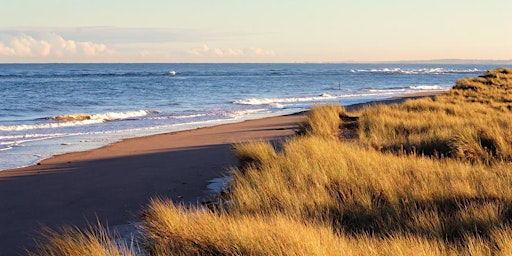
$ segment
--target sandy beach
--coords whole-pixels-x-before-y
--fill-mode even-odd
[[[287,115],[179,132],[129,139],[98,149],[61,155],[45,160],[34,166],[0,172],[0,193],[2,197],[0,207],[0,255],[11,255],[23,252],[23,248],[30,248],[34,245],[33,241],[41,227],[59,227],[65,225],[81,226],[99,221],[108,226],[122,225],[136,220],[151,197],[163,197],[187,204],[199,203],[210,195],[207,186],[212,179],[224,176],[228,167],[238,164],[231,151],[233,143],[255,140],[281,140],[294,134],[298,124],[303,118],[303,114]],[[407,98],[402,97],[385,101],[385,103],[399,102]],[[346,107],[352,110],[371,103],[367,103]],[[430,94],[411,95],[411,97],[422,97]]]
[[[227,168],[237,163],[231,152],[232,143],[254,140],[277,140],[293,134],[298,122],[303,118],[300,114],[262,119],[174,133],[129,139],[95,150],[60,155],[43,161],[38,165],[24,168],[0,172],[0,193],[2,197],[0,204],[0,255],[11,255],[23,252],[23,247],[30,248],[33,244],[33,239],[42,226],[57,227],[64,225],[75,225],[80,226],[99,221],[106,225],[113,226],[137,220],[140,212],[151,197],[160,196],[187,203],[196,203],[208,197],[207,185],[210,180],[225,175]]]

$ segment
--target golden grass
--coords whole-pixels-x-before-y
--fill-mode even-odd
[[[223,196],[224,203],[212,210],[202,208],[177,206],[170,201],[156,199],[151,201],[143,218],[143,231],[149,252],[153,255],[510,255],[512,251],[512,118],[511,108],[512,69],[497,69],[477,78],[459,80],[454,88],[442,96],[408,101],[402,104],[367,107],[351,120],[357,120],[357,125],[350,126],[358,136],[357,140],[343,141],[339,139],[340,125],[345,128],[341,119],[348,116],[342,107],[333,105],[314,107],[307,115],[300,136],[288,139],[276,150],[272,144],[262,141],[235,145],[235,153],[243,164],[232,168],[232,179],[228,194]],[[86,232],[72,230],[52,238],[49,249],[61,244],[65,247],[84,244],[83,240],[95,240]],[[106,241],[100,232],[99,241]],[[98,249],[98,255],[106,255]]]
[[[483,162],[512,160],[512,97],[512,69],[499,69],[494,71],[488,71],[484,76],[473,79],[465,79],[459,80],[454,88],[445,94],[431,99],[409,100],[402,104],[384,105],[364,109],[359,118],[359,137],[361,142],[378,149],[396,152],[404,151],[441,157],[453,157]]]
[[[231,188],[229,213],[246,214],[271,215],[277,212],[298,219],[305,219],[309,221],[333,223],[333,228],[352,233],[369,233],[385,235],[394,232],[411,232],[415,234],[450,239],[458,237],[467,232],[482,233],[508,222],[512,209],[512,163],[497,163],[491,167],[483,164],[472,164],[446,159],[441,161],[408,155],[383,154],[374,150],[355,147],[335,140],[318,137],[303,137],[293,139],[285,143],[283,152],[277,153],[277,157],[274,161],[234,171],[234,180]],[[478,216],[487,216],[487,222],[480,220]]]
[[[346,115],[345,108],[339,105],[329,104],[330,105],[313,106],[310,111],[307,112],[305,116],[305,122],[300,125],[300,134],[314,135],[326,137],[332,137],[337,136],[340,126],[342,123],[340,116]]]
[[[90,226],[84,230],[72,227],[65,227],[58,231],[47,229],[44,230],[42,235],[43,239],[38,242],[36,252],[28,252],[28,255],[35,256],[35,255],[48,256],[61,256],[65,255],[70,256],[82,256],[86,255],[109,256],[123,256],[136,255],[133,245],[128,245],[122,242],[117,242],[110,232],[99,224],[96,226]]]
[[[256,165],[260,164],[264,162],[270,162],[274,160],[276,156],[276,154],[272,145],[266,142],[262,141],[255,141],[257,142],[245,143],[240,143],[235,145],[234,148],[235,156],[239,161],[241,166],[251,165],[256,164]]]
[[[329,228],[316,226],[295,221],[283,216],[267,216],[247,215],[233,216],[223,213],[219,214],[199,209],[186,209],[181,206],[175,206],[171,201],[153,200],[150,204],[143,220],[148,247],[152,255],[335,255],[343,248],[342,242]]]
[[[423,237],[412,234],[397,233],[382,237],[377,237],[367,233],[352,235],[341,232],[333,232],[329,226],[309,223],[291,218],[285,215],[277,214],[264,216],[255,214],[243,215],[238,215],[223,213],[215,213],[195,208],[187,209],[182,206],[176,206],[171,201],[163,200],[153,200],[150,204],[147,212],[143,219],[148,247],[151,255],[352,255],[356,256],[363,255],[508,255],[511,249],[512,233],[510,226],[493,229],[489,231],[489,238],[484,239],[480,236],[470,235],[464,235],[464,243],[448,243],[444,240],[436,237]]]

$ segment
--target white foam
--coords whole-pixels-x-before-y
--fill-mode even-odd
[[[100,120],[84,120],[82,121],[63,122],[57,123],[48,123],[32,124],[16,125],[0,126],[0,131],[22,131],[26,130],[43,129],[48,129],[66,127],[84,125],[85,125],[104,122]]]
[[[368,92],[370,92],[378,94],[386,94],[399,93],[403,93],[407,90],[403,89],[368,89]]]
[[[0,125],[0,131],[21,131],[39,129],[48,129],[68,127],[79,126],[101,123],[109,121],[126,119],[145,116],[152,113],[157,113],[156,111],[146,110],[137,110],[139,111],[117,112],[111,112],[96,114],[73,114],[61,115],[48,118],[51,122],[32,124],[8,125]]]
[[[273,103],[269,104],[272,108],[277,109],[281,109],[285,107],[285,106],[279,103]]]
[[[402,88],[382,89],[369,89],[366,91],[373,93],[381,95],[398,94],[405,93],[413,91],[438,91],[445,90],[449,89],[449,86],[435,85],[418,85],[416,86],[410,86],[406,88]]]
[[[0,146],[0,151],[6,151],[12,149],[12,147],[10,146],[2,146],[4,145]]]
[[[409,89],[418,90],[442,90],[446,89],[442,86],[438,85],[420,85],[416,86],[409,86]]]
[[[318,96],[290,97],[292,98],[253,98],[238,100],[234,102],[235,104],[246,105],[270,105],[278,103],[284,103],[303,102],[318,101],[347,97],[347,95],[332,95],[325,93],[322,94]]]
[[[402,93],[406,91],[405,89],[389,90],[375,90],[371,89],[367,91],[370,93],[346,94],[341,94],[333,95],[326,93],[324,93],[318,96],[291,97],[289,98],[252,98],[240,100],[233,102],[234,104],[247,105],[268,105],[274,108],[284,108],[284,104],[286,104],[286,108],[296,104],[293,103],[316,102],[327,102],[339,99],[359,97],[374,97],[394,95]]]
[[[235,119],[242,118],[248,115],[257,113],[265,111],[267,111],[267,109],[250,109],[246,110],[240,110],[229,112],[228,111],[225,115],[228,117],[234,118]]]
[[[74,135],[78,135],[77,134],[55,133],[51,134],[34,134],[18,135],[0,136],[0,146],[4,147],[8,147],[10,149],[16,147],[24,147],[25,143],[43,140],[61,137]]]
[[[95,120],[99,120],[108,121],[124,119],[139,117],[145,116],[149,114],[158,113],[157,111],[149,110],[136,110],[138,111],[118,112],[109,112],[101,114],[97,114],[90,116]]]
[[[412,74],[435,74],[458,73],[469,73],[480,72],[482,71],[476,68],[470,69],[455,69],[433,68],[427,68],[413,69],[391,68],[384,68],[380,69],[353,69],[349,72],[356,73],[389,73]]]
[[[180,119],[189,119],[203,117],[213,116],[216,114],[210,113],[203,113],[199,114],[195,114],[183,115],[172,116],[174,115],[160,116],[146,118],[149,120],[161,120]]]

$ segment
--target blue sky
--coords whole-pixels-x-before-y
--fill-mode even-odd
[[[292,62],[375,61],[450,59],[512,59],[512,1],[508,0],[431,0],[427,1],[413,0],[363,0],[353,1],[315,0],[248,1],[222,0],[148,0],[144,1],[124,0],[0,0],[0,62]]]

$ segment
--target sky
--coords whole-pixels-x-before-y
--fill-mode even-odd
[[[0,0],[0,63],[63,62],[293,62],[365,62],[446,59],[461,59],[512,60],[512,0],[360,0],[356,1],[340,0],[123,0]]]

